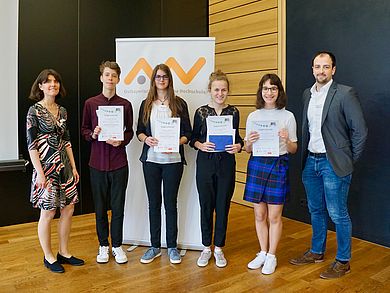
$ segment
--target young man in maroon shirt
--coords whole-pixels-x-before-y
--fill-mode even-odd
[[[99,250],[96,261],[99,263],[107,263],[109,260],[109,226],[107,212],[110,205],[112,210],[111,225],[111,235],[112,253],[117,263],[127,263],[127,258],[126,254],[121,247],[123,238],[123,224],[125,197],[129,172],[126,151],[126,145],[130,142],[133,137],[133,112],[131,103],[127,100],[116,95],[116,85],[119,83],[121,70],[118,64],[112,61],[105,61],[100,66],[100,70],[101,74],[100,78],[103,88],[102,93],[85,101],[81,131],[84,139],[91,143],[91,153],[89,162],[91,186],[95,209],[96,219],[96,226],[99,243]],[[100,141],[98,137],[102,130],[98,123],[97,109],[98,111],[100,106],[113,106],[117,108],[121,108],[123,112],[124,140],[118,140],[114,138],[110,138],[104,141]]]

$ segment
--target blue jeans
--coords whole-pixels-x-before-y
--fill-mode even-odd
[[[349,216],[347,204],[348,193],[352,175],[348,175],[344,177],[340,177],[336,175],[332,167],[325,156],[320,158],[309,155],[307,158],[305,167],[302,174],[302,179],[307,195],[309,211],[311,215],[311,221],[313,234],[312,236],[311,253],[323,254],[326,248],[327,228],[327,224],[328,220],[327,213],[335,224],[337,241],[337,252],[336,259],[340,261],[349,261],[351,257],[351,247],[352,225],[351,220]]]

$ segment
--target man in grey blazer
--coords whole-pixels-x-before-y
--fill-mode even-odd
[[[323,51],[317,53],[312,60],[312,68],[316,83],[312,87],[305,90],[303,94],[304,107],[303,112],[302,141],[302,163],[303,169],[302,178],[307,196],[313,233],[312,238],[311,249],[300,256],[289,261],[295,265],[323,262],[326,245],[328,213],[335,225],[337,241],[337,252],[336,259],[327,270],[321,273],[320,277],[326,279],[338,278],[350,272],[352,223],[348,213],[347,200],[354,164],[362,154],[367,136],[367,128],[357,94],[353,88],[336,83],[333,79],[336,69],[336,57],[330,52]]]

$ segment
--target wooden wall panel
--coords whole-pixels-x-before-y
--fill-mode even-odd
[[[228,19],[232,19],[259,12],[277,7],[277,0],[273,0],[253,1],[252,3],[248,3],[248,1],[242,0],[237,0],[235,1],[228,1],[222,2],[216,5],[211,6],[209,20],[209,24],[213,24],[219,22],[224,21]]]
[[[237,171],[236,174],[236,181],[238,182],[245,183],[246,181],[246,174],[245,172]]]
[[[250,72],[228,73],[226,70],[230,83],[230,91],[229,93],[230,97],[237,95],[245,96],[250,95],[256,95],[258,87],[258,84],[262,76],[267,73],[277,73],[276,69],[271,70],[263,70]],[[255,105],[255,100],[252,100],[252,105]],[[240,101],[236,104],[242,104]]]
[[[245,185],[244,183],[236,182],[234,195],[233,196],[232,200],[233,202],[248,206],[253,206],[253,204],[249,202],[243,200],[244,191],[245,189]]]
[[[228,98],[228,103],[237,106],[253,106],[255,102],[256,99],[256,95],[239,96],[241,95],[236,96],[230,95]]]
[[[216,37],[216,43],[224,42],[259,35],[277,32],[277,9],[268,10],[223,21],[213,24],[209,25],[209,31],[210,35]]]
[[[242,152],[236,155],[236,169],[237,171],[246,173],[247,167],[247,162],[250,156],[251,155],[244,151],[242,151]]]
[[[239,129],[240,136],[244,139],[246,135],[246,129],[242,128]]]
[[[256,94],[259,80],[266,73],[276,73],[281,72],[281,44],[281,15],[282,0],[209,0],[209,35],[216,38],[216,48],[215,67],[227,73],[230,81],[229,103],[237,106],[240,112],[240,135],[244,137],[247,116],[255,109]],[[237,183],[233,201],[251,206],[251,204],[242,200],[245,185],[247,162],[250,155],[244,151],[236,155],[237,166],[236,179]]]
[[[255,107],[254,105],[252,106],[237,106],[238,110],[239,108],[240,116],[240,124],[239,128],[240,128],[244,129],[246,125],[246,121],[249,114],[257,109]]]
[[[217,4],[221,2],[225,2],[227,0],[209,0],[209,6],[211,7],[213,5]]]
[[[247,5],[253,2],[259,2],[255,0],[250,1],[246,0],[210,0],[209,3],[209,15],[212,15],[226,10],[235,8],[243,5]]]
[[[277,43],[277,37],[278,37],[276,33],[271,33],[266,35],[254,36],[249,38],[233,40],[228,42],[218,43],[216,45],[216,50],[217,54],[225,52],[241,50],[250,48],[266,46],[272,45],[276,45]]]
[[[219,68],[228,73],[233,73],[253,71],[260,70],[271,70],[277,68],[277,56],[274,52],[278,49],[276,45],[271,45],[271,46],[256,48],[252,48],[245,50],[216,54],[215,60],[218,67]]]

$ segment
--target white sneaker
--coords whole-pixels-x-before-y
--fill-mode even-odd
[[[197,261],[197,265],[200,267],[204,267],[207,266],[210,259],[212,255],[212,253],[210,249],[204,249],[201,253],[201,254]]]
[[[107,263],[109,260],[109,246],[99,246],[99,252],[96,259],[97,263]]]
[[[250,262],[249,262],[247,266],[248,268],[253,270],[261,268],[264,264],[266,259],[266,253],[264,252],[260,252],[258,253],[257,253],[255,258]]]
[[[264,264],[262,270],[262,274],[268,275],[274,273],[275,270],[277,265],[277,260],[275,256],[270,257],[268,256],[267,256]]]
[[[127,262],[128,260],[126,254],[123,250],[121,246],[117,247],[113,247],[112,249],[112,253],[115,258],[115,260],[118,264],[122,264]]]
[[[216,266],[222,268],[226,266],[227,264],[227,260],[225,259],[223,251],[221,250],[218,251],[214,250],[214,257],[216,262]]]

